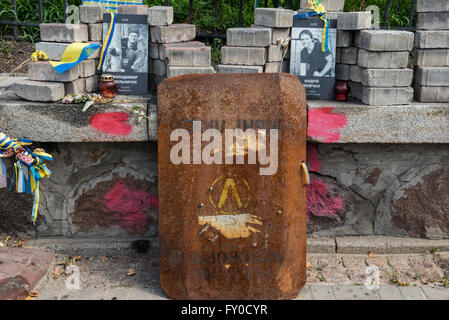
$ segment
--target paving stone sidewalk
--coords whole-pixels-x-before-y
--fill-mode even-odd
[[[368,255],[350,254],[308,254],[308,282],[296,299],[303,300],[365,300],[369,299],[378,300],[415,300],[440,299],[449,300],[449,284],[447,278],[449,274],[449,252],[418,254]],[[76,262],[79,271],[80,289],[68,289],[65,282],[73,278],[74,274],[68,276],[58,270],[56,281],[53,271],[71,259],[61,255],[57,255],[52,264],[48,273],[39,283],[35,289],[41,294],[37,299],[64,300],[126,300],[130,299],[137,300],[146,299],[151,300],[168,299],[159,286],[159,277],[158,260],[156,255],[148,255],[120,257],[84,257]],[[371,266],[379,267],[380,279],[379,289],[369,289],[364,285],[367,278],[366,268]],[[75,285],[70,281],[69,287]],[[367,285],[376,284],[372,282]]]
[[[46,272],[54,256],[53,250],[48,249],[26,248],[16,248],[0,247],[0,300],[9,300],[22,299],[26,298],[31,291]]]

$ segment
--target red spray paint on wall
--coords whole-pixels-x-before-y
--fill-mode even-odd
[[[324,108],[312,109],[308,111],[308,129],[307,133],[311,138],[316,138],[325,143],[339,142],[340,138],[340,129],[347,125],[347,121],[346,116],[342,114],[334,113],[334,107],[322,107]]]
[[[130,233],[143,233],[146,229],[150,221],[150,217],[147,213],[147,208],[158,208],[158,197],[141,190],[129,188],[125,183],[125,179],[120,179],[115,184],[113,188],[103,197],[104,205],[111,213],[110,219]]]
[[[127,125],[128,119],[128,114],[124,112],[108,112],[106,113],[102,113],[93,115],[90,120],[90,125],[99,131],[102,132],[114,135],[120,135],[122,136],[130,134],[133,128],[128,124]]]
[[[343,198],[339,196],[334,196],[329,193],[329,188],[325,182],[316,177],[311,175],[311,182],[307,189],[306,200],[307,213],[314,216],[319,217],[337,218],[339,217],[338,213],[344,209],[345,204]],[[321,163],[317,146],[314,144],[307,144],[307,161],[310,172],[319,172],[321,168]]]

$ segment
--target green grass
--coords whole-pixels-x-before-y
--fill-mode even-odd
[[[11,0],[0,0],[0,20],[13,20],[15,16],[18,21],[27,22],[34,22],[39,23],[38,1],[34,0],[17,0],[17,10],[15,13],[12,9]],[[64,22],[63,0],[42,0],[43,14],[43,22]],[[19,26],[19,40],[28,40],[32,41],[39,36],[39,29],[35,27]],[[8,34],[12,35],[12,25],[0,25],[0,39],[4,34]],[[79,5],[82,0],[68,0],[68,5]]]
[[[399,27],[408,27],[410,21],[409,17],[412,4],[412,0],[392,0],[390,7],[390,13],[389,18],[386,25],[390,28]],[[380,13],[380,22],[382,26],[383,24],[387,0],[345,0],[345,11],[364,11],[367,7],[371,5],[375,5],[379,7]],[[417,15],[415,11],[413,21],[413,26],[416,26]]]
[[[198,28],[199,32],[214,32],[216,28],[218,33],[225,33],[227,28],[238,26],[239,18],[239,6],[240,0],[218,0],[219,8],[217,20],[215,17],[215,0],[193,0],[193,22]],[[0,0],[0,20],[11,20],[16,16],[19,21],[34,22],[38,22],[39,20],[37,0],[17,0],[17,12],[14,13],[11,6],[11,0]],[[390,16],[388,23],[388,27],[406,27],[409,23],[409,16],[412,0],[393,0],[391,5]],[[64,22],[63,0],[43,0],[43,16],[44,22]],[[386,0],[345,0],[345,11],[357,11],[362,10],[370,5],[377,5],[380,9],[381,25],[383,22]],[[189,22],[189,0],[170,0],[169,5],[173,6],[174,10],[175,23],[182,23]],[[254,17],[254,0],[243,0],[242,27],[248,27],[253,23]],[[23,40],[28,40],[32,41],[39,36],[39,31],[37,27],[29,27],[19,26],[19,38]],[[280,6],[295,10],[299,8],[299,0],[279,0]],[[0,25],[0,39],[4,34],[12,35],[12,25]],[[157,5],[164,5],[165,0],[144,0],[144,3],[150,6]],[[79,5],[82,0],[68,0],[68,5]],[[258,0],[259,7],[264,6],[265,0]],[[268,0],[268,6],[273,7],[274,0]]]

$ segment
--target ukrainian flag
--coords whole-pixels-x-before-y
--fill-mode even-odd
[[[53,66],[57,73],[62,73],[70,69],[89,57],[89,56],[102,46],[98,44],[88,43],[78,43],[76,42],[69,45],[65,50],[62,57],[61,61],[48,61]]]

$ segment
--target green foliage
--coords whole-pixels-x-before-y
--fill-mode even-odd
[[[38,0],[16,0],[17,9],[15,13],[13,10],[11,0],[0,0],[0,20],[13,20],[15,16],[18,21],[39,23],[39,19]],[[64,22],[63,0],[42,0],[43,16],[43,22]],[[19,40],[28,40],[32,41],[39,36],[39,27],[20,26],[18,27],[19,33]],[[0,38],[5,34],[12,35],[13,25],[0,25]],[[81,5],[81,0],[68,0],[68,5]]]
[[[194,0],[192,9],[193,23],[197,26],[199,33],[216,31],[223,34],[227,28],[239,26],[239,10],[240,0],[218,0],[218,13],[216,13],[216,0]],[[0,20],[12,20],[15,16],[19,21],[34,22],[39,23],[39,17],[37,0],[17,0],[17,12],[12,11],[11,0],[0,0]],[[388,27],[407,27],[409,23],[409,16],[412,0],[392,0]],[[63,0],[43,0],[43,22],[64,22]],[[345,11],[358,11],[363,10],[370,5],[376,5],[380,8],[381,23],[382,25],[387,0],[345,0]],[[189,0],[168,0],[169,5],[173,6],[175,23],[190,23],[189,18],[190,7]],[[243,0],[242,26],[248,27],[254,22],[254,8],[255,0]],[[19,26],[19,39],[33,40],[40,34],[37,27]],[[278,0],[279,6],[296,10],[298,9],[300,0]],[[5,34],[12,35],[12,25],[0,25],[0,38]],[[160,5],[165,5],[165,0],[144,0],[145,4],[149,6]],[[68,5],[80,5],[82,0],[68,0]],[[268,6],[272,8],[276,4],[276,0],[268,0]],[[258,0],[258,6],[263,7],[266,0]]]
[[[392,0],[390,6],[390,11],[389,18],[386,25],[390,28],[399,27],[408,27],[410,21],[409,17],[412,4],[412,0]],[[379,7],[380,13],[380,21],[381,25],[383,25],[387,0],[345,0],[345,11],[364,11],[367,7],[371,5],[375,5]],[[413,26],[416,26],[417,15],[415,11],[413,21]]]

